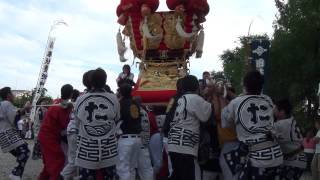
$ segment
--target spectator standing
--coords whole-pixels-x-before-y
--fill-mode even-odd
[[[312,129],[311,129],[307,131],[306,136],[303,140],[304,153],[306,154],[307,160],[307,166],[306,170],[310,172],[311,172],[311,164],[315,151],[315,146],[316,146],[314,138],[314,133]]]
[[[17,128],[18,126],[17,130],[18,128],[18,132],[22,139],[23,137],[24,139],[23,129],[24,125],[24,121],[25,120],[21,119],[17,122]]]
[[[316,120],[315,124],[316,130],[317,128],[317,133],[315,137],[314,136],[314,140],[316,144],[315,152],[311,165],[312,174],[313,180],[319,180],[320,178],[320,120]]]

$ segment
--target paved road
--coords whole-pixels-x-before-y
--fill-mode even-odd
[[[9,153],[3,154],[0,149],[0,179],[3,180],[9,180],[8,176],[15,165],[15,158]],[[36,161],[29,158],[28,162],[27,163],[23,177],[23,180],[36,180],[38,175],[40,172],[42,168],[42,161],[40,160],[36,160]],[[33,145],[33,141],[27,141],[29,145],[29,148],[32,149]]]
[[[10,153],[4,154],[0,151],[0,180],[9,180],[8,176],[10,173],[15,164],[15,159]],[[36,180],[42,168],[42,161],[40,160],[33,160],[30,158],[27,163],[25,170],[24,177],[23,175],[23,180]],[[300,179],[303,180],[312,180],[312,179],[309,175],[305,175]],[[32,149],[33,145],[33,141],[27,141],[29,145],[29,148]]]

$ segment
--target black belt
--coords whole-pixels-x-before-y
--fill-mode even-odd
[[[140,135],[122,135],[121,138],[140,138]]]
[[[249,146],[249,151],[259,151],[264,149],[274,147],[272,146],[278,145],[278,143],[274,141],[265,141],[263,142],[262,142]]]

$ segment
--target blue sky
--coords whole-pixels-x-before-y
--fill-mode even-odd
[[[81,83],[82,75],[85,71],[99,67],[104,68],[108,75],[108,83],[114,90],[116,86],[115,80],[123,65],[119,60],[116,47],[116,34],[119,28],[115,11],[119,0],[66,0],[62,1],[52,0],[0,0],[0,87],[9,86],[15,89],[24,89],[29,90],[35,87],[40,69],[49,29],[54,20],[63,19],[69,24],[68,28],[61,27],[53,33],[57,36],[52,62],[49,68],[49,75],[45,86],[51,96],[57,97],[61,86],[66,83],[70,83],[76,88],[82,91],[83,87]],[[249,24],[253,20],[251,34],[267,33],[271,37],[273,32],[272,25],[277,12],[273,0],[208,0],[210,7],[210,12],[204,25],[205,29],[205,44],[203,56],[200,60],[191,58],[191,73],[200,77],[203,70],[223,70],[219,58],[223,51],[236,46],[238,37],[248,33]],[[160,10],[167,10],[165,0],[160,0]],[[132,64],[132,52],[128,50],[126,56],[130,59],[127,63]],[[136,77],[139,75],[137,67],[132,67]]]

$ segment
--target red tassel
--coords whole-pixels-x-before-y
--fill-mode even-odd
[[[158,9],[159,5],[159,0],[147,0],[143,3],[146,5],[150,8],[152,13],[156,11]]]
[[[177,6],[182,4],[181,1],[182,0],[166,0],[166,3],[169,9],[171,10],[175,10],[175,9]]]

